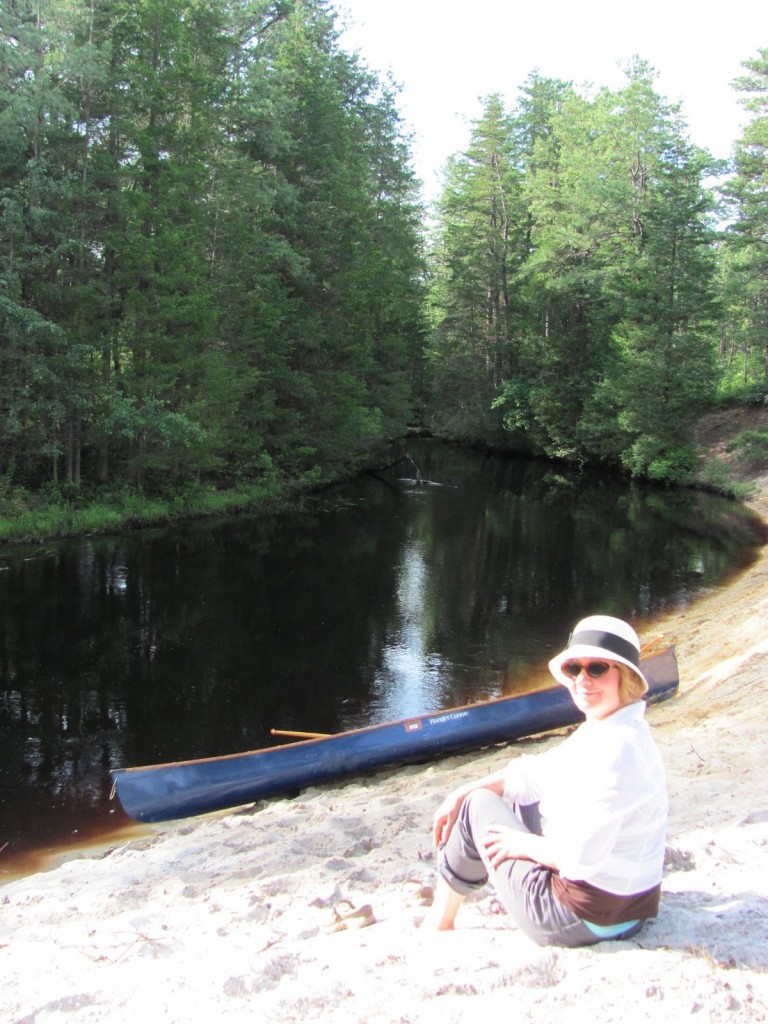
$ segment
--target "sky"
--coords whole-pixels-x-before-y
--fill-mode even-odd
[[[699,0],[648,0],[622,3],[618,0],[484,0],[454,3],[449,0],[339,0],[334,4],[344,24],[349,23],[339,41],[345,50],[357,52],[367,66],[382,75],[390,72],[402,88],[399,105],[407,130],[413,133],[414,170],[424,183],[425,198],[434,198],[439,190],[440,170],[448,156],[466,147],[471,121],[481,114],[481,98],[498,91],[511,108],[530,73],[572,81],[574,85],[617,88],[625,81],[620,67],[637,54],[657,71],[657,91],[671,102],[679,102],[693,142],[719,157],[727,157],[747,118],[730,83],[745,72],[742,63],[768,46],[768,0],[728,0],[708,10]]]

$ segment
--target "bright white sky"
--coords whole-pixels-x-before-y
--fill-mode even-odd
[[[617,87],[625,80],[619,68],[636,53],[658,71],[657,91],[671,101],[681,103],[692,141],[720,157],[728,157],[746,119],[730,83],[745,72],[741,62],[756,56],[760,48],[768,47],[768,0],[727,0],[709,8],[698,0],[511,0],[336,0],[335,7],[351,25],[339,41],[345,49],[358,52],[365,64],[382,75],[390,71],[402,88],[399,105],[408,129],[414,133],[414,164],[417,175],[424,181],[426,198],[433,198],[439,189],[439,172],[448,156],[466,147],[471,123],[481,112],[480,98],[498,91],[511,107],[531,70],[582,85]]]

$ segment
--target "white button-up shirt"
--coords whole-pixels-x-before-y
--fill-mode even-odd
[[[664,767],[644,716],[645,702],[637,702],[623,707],[605,719],[587,721],[560,745],[540,755],[525,755],[510,762],[506,773],[504,799],[523,805],[539,802],[543,834],[551,841],[561,876],[573,881],[585,881],[605,891],[625,895],[643,892],[659,884],[662,876],[668,808]]]

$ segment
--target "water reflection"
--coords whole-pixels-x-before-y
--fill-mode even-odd
[[[360,725],[372,719],[381,721],[416,716],[425,709],[442,707],[443,701],[440,691],[443,665],[441,658],[432,655],[433,639],[429,631],[429,622],[424,614],[428,596],[426,590],[429,572],[420,540],[410,537],[404,544],[402,558],[396,569],[395,590],[396,598],[395,613],[381,652],[382,665],[375,670],[369,710],[358,716]]]
[[[425,442],[410,450],[423,479],[397,482],[397,472],[364,478],[322,497],[302,512],[268,521],[240,518],[0,554],[0,846],[41,846],[109,826],[118,812],[109,799],[109,768],[218,754],[265,745],[271,727],[326,732],[443,708],[527,685],[579,616],[597,610],[629,617],[640,624],[720,581],[749,558],[757,539],[749,519],[734,505],[702,495],[631,486],[595,473],[574,474],[540,463],[489,457]]]

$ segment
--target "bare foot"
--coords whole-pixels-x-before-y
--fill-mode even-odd
[[[421,927],[427,930],[438,931],[448,931],[455,930],[455,919],[466,897],[450,888],[444,879],[438,877],[433,904],[423,921]]]

